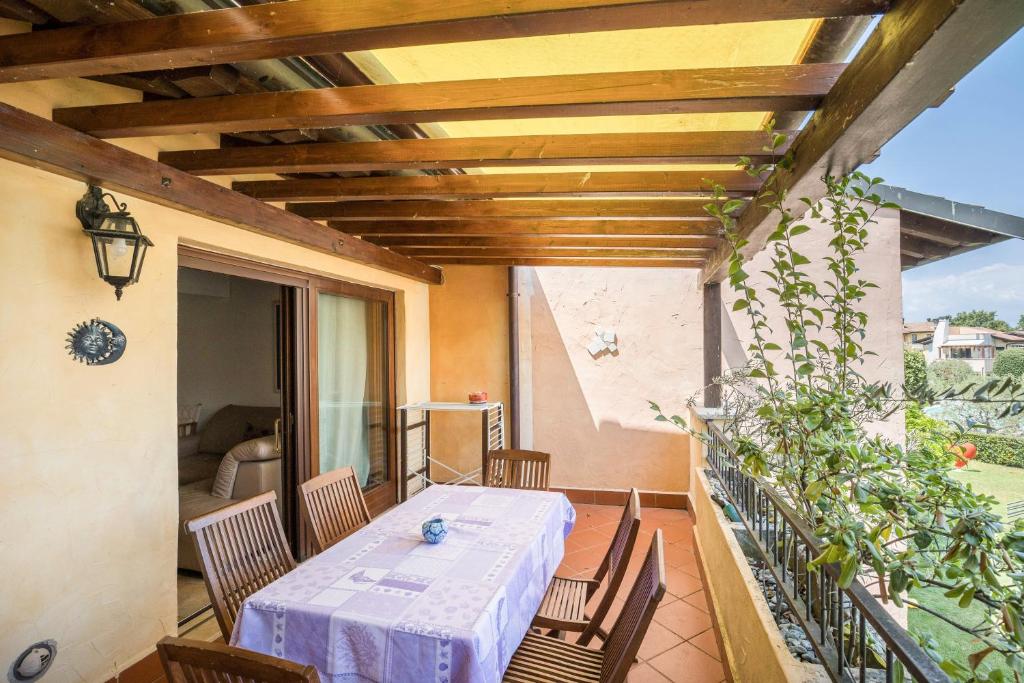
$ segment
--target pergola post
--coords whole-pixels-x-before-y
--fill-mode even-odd
[[[703,381],[704,385],[703,404],[706,408],[721,408],[721,386],[714,383],[714,379],[722,375],[722,359],[721,355],[722,339],[721,296],[721,285],[717,283],[708,283],[703,286]]]

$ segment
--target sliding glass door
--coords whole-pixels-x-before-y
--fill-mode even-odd
[[[333,286],[318,288],[315,295],[316,321],[315,399],[317,432],[314,436],[316,471],[321,473],[349,466],[354,469],[362,485],[372,512],[383,510],[395,502],[394,452],[391,425],[393,411],[392,350],[392,295],[388,292],[338,283]]]

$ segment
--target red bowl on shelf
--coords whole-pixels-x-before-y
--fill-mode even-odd
[[[471,392],[468,396],[469,403],[474,404],[483,404],[488,402],[488,396],[487,392]]]

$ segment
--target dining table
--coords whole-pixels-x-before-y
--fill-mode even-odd
[[[393,508],[359,530],[245,599],[233,629],[232,645],[316,667],[324,683],[358,682],[409,683],[498,683],[527,631],[564,553],[564,541],[575,524],[575,511],[563,493],[471,486],[434,485]],[[447,522],[448,534],[441,543],[427,543],[421,529],[423,522],[440,517]]]

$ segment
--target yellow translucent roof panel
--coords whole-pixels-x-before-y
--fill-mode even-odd
[[[601,32],[459,43],[376,50],[368,53],[397,82],[422,82],[568,74],[791,64],[800,62],[807,43],[819,24],[818,20],[783,21]],[[453,137],[544,134],[734,130],[755,130],[763,124],[764,113],[740,113],[586,117],[447,122],[430,126]],[[358,64],[360,53],[352,53]]]

